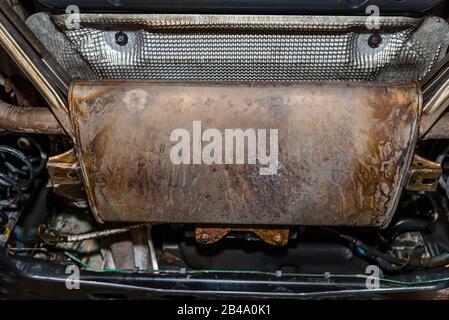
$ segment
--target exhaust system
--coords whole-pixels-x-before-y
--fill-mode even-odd
[[[48,108],[40,107],[19,107],[8,104],[0,100],[0,128],[9,130],[15,132],[24,133],[47,134],[64,134],[64,131],[55,117]]]
[[[423,101],[424,105],[420,129],[420,135],[423,140],[436,139],[449,139],[449,116],[444,113],[449,105],[449,54],[436,66],[435,70],[424,79],[421,84],[422,88]]]
[[[422,94],[416,84],[363,84],[357,83],[335,84],[268,84],[129,81],[73,81],[68,92],[70,80],[28,31],[5,1],[0,1],[0,42],[47,100],[51,109],[20,108],[0,103],[0,126],[14,131],[53,134],[66,133],[72,137],[90,205],[98,221],[159,222],[236,225],[310,225],[385,226],[390,222],[402,189],[409,179],[417,139],[449,138],[449,129],[448,117],[443,114],[448,105],[448,58],[444,59],[435,72],[421,83]],[[278,156],[271,174],[262,175],[263,156],[268,157],[267,151]],[[231,139],[226,141],[226,133],[231,131]],[[271,133],[276,131],[278,137],[271,139]],[[170,156],[177,153],[175,160]]]
[[[76,136],[76,149],[91,208],[98,221],[240,225],[306,225],[385,226],[392,217],[412,160],[418,131],[421,108],[420,90],[415,84],[280,84],[206,83],[137,81],[74,81],[69,94],[69,105]]]

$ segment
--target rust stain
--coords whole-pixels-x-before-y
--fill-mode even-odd
[[[21,107],[12,105],[0,100],[0,128],[6,129],[15,132],[45,134],[64,134],[64,131],[53,114],[48,108],[42,107]]]
[[[409,174],[408,181],[406,189],[410,191],[424,191],[431,192],[436,191],[440,178],[443,174],[443,170],[440,163],[433,162],[419,156],[415,154]]]
[[[274,246],[283,246],[287,244],[289,239],[289,228],[272,228],[268,227],[262,228],[253,228],[233,226],[231,227],[198,227],[198,225],[195,229],[195,237],[196,241],[202,244],[212,244],[217,242],[222,239],[228,234],[233,231],[242,232],[251,232],[257,235],[261,239],[267,243]]]
[[[54,191],[58,195],[63,197],[67,200],[78,206],[87,207],[87,200],[79,164],[76,157],[73,148],[64,153],[50,157],[47,162],[47,167]]]
[[[70,111],[77,138],[76,149],[91,206],[99,221],[155,222],[240,225],[306,225],[381,226],[388,222],[394,211],[412,159],[416,139],[420,109],[419,91],[415,84],[290,84],[190,83],[141,81],[76,81],[70,92]],[[174,165],[168,156],[174,143],[168,140],[173,129],[184,128],[192,135],[192,121],[202,121],[203,130],[214,127],[222,132],[226,129],[279,129],[279,167],[276,175],[262,177],[259,173],[260,165],[185,165]]]

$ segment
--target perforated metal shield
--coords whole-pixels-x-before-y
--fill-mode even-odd
[[[449,42],[449,26],[443,19],[428,17],[423,19],[400,17],[380,17],[375,21],[366,17],[221,15],[87,14],[80,14],[79,26],[72,16],[62,15],[44,18],[40,13],[28,19],[28,25],[72,74],[86,78],[171,80],[222,81],[357,81],[416,80],[422,78],[446,52]],[[53,27],[53,21],[61,32],[57,35],[47,29]]]

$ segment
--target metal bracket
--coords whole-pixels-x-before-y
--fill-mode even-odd
[[[88,206],[87,198],[84,190],[84,186],[81,177],[80,167],[73,149],[59,155],[53,156],[48,159],[47,166],[53,188],[56,194],[66,199],[74,205],[81,208],[87,208]]]
[[[414,191],[426,191],[431,192],[436,191],[438,184],[440,178],[443,172],[440,164],[435,162],[430,161],[419,156],[415,154],[409,174],[408,182],[405,190]]]
[[[232,231],[251,232],[257,235],[260,239],[269,244],[275,246],[283,246],[287,244],[289,239],[289,228],[279,228],[275,229],[263,228],[230,227],[195,227],[195,237],[196,241],[202,244],[211,244],[216,242],[220,240],[225,237],[228,233]]]

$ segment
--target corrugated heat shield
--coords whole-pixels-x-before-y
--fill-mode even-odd
[[[120,79],[224,81],[397,81],[420,80],[445,55],[449,42],[449,25],[442,19],[431,16],[423,18],[383,17],[373,20],[366,17],[322,16],[202,15],[111,14],[81,14],[77,16],[64,15],[52,16],[39,12],[28,19],[27,24],[66,69],[74,76],[91,79]],[[121,32],[118,42],[116,35]]]

